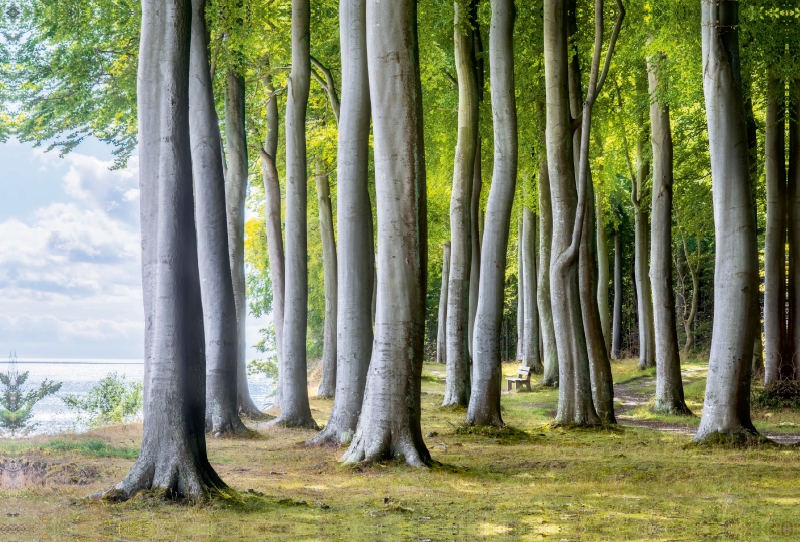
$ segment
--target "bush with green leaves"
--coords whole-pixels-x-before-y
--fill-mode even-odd
[[[247,370],[249,375],[264,374],[267,378],[277,382],[278,376],[277,349],[275,331],[274,325],[269,325],[268,327],[260,330],[263,339],[255,345],[256,350],[267,355],[265,359],[252,360],[248,362]]]
[[[143,408],[143,385],[138,382],[125,382],[125,376],[119,377],[116,372],[112,372],[104,378],[83,397],[72,394],[61,398],[70,410],[78,411],[78,422],[93,428],[108,425],[128,423],[137,419]]]
[[[15,358],[11,358],[7,373],[0,373],[0,418],[0,434],[9,433],[13,436],[19,433],[25,434],[37,425],[29,422],[33,416],[33,408],[35,404],[46,396],[54,394],[61,388],[62,384],[47,380],[43,381],[37,389],[26,391],[22,388],[29,378],[29,372],[19,372]]]

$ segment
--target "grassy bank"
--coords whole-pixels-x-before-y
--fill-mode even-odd
[[[686,446],[691,436],[641,428],[570,430],[549,428],[558,393],[550,388],[503,396],[503,417],[512,429],[486,433],[459,430],[464,412],[438,408],[443,396],[443,365],[426,365],[423,386],[423,431],[435,462],[430,470],[415,470],[396,463],[345,468],[337,462],[344,450],[308,448],[302,444],[313,432],[264,428],[257,440],[209,440],[210,459],[227,483],[244,493],[241,501],[208,505],[163,504],[141,499],[116,506],[82,500],[82,496],[111,486],[125,475],[138,449],[140,426],[112,427],[84,435],[0,443],[0,461],[25,460],[40,463],[47,473],[35,485],[14,489],[0,489],[0,540],[443,540],[797,540],[800,536],[799,504],[800,453],[796,448],[766,447],[737,450]],[[651,377],[636,371],[634,361],[615,363],[614,372],[627,391],[647,395]],[[702,406],[703,366],[687,375],[687,400],[698,415]],[[786,413],[763,413],[757,423],[771,430],[797,415]],[[313,413],[319,424],[326,420],[333,401],[312,400]],[[643,405],[622,415],[628,421],[649,415]],[[510,364],[503,369],[510,375],[517,367]]]

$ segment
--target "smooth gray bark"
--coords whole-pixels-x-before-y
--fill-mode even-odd
[[[323,88],[328,96],[329,100],[337,125],[339,124],[341,106],[339,97],[335,86],[335,82],[331,71],[314,57],[310,57],[310,61],[316,69],[323,73],[322,77],[314,68],[310,72],[315,79]]]
[[[537,302],[537,279],[536,252],[537,237],[536,232],[536,218],[531,209],[526,207],[523,212],[522,277],[524,297],[523,348],[523,366],[532,368],[533,373],[540,374],[544,371],[540,355],[539,316]]]
[[[237,375],[238,403],[240,414],[259,419],[264,416],[251,398],[247,381],[246,358],[246,320],[247,308],[244,251],[244,237],[245,211],[248,175],[245,118],[245,85],[244,78],[231,69],[227,74],[227,90],[225,104],[226,121],[225,125],[228,156],[228,164],[226,182],[226,192],[228,247],[236,308],[237,338]]]
[[[262,79],[269,94],[267,102],[267,133],[263,149],[259,149],[265,194],[265,221],[272,290],[272,316],[276,341],[276,353],[278,368],[278,377],[274,406],[280,407],[282,391],[281,381],[284,373],[283,358],[283,331],[285,288],[285,261],[282,228],[281,198],[280,181],[276,165],[278,142],[279,110],[269,66],[269,57],[266,56],[267,72]]]
[[[714,319],[705,401],[699,428],[694,440],[700,442],[722,437],[735,438],[757,433],[750,419],[750,386],[753,349],[753,312],[756,308],[759,270],[754,205],[749,172],[747,141],[739,62],[738,27],[738,3],[734,0],[721,0],[715,3],[702,0],[703,78],[712,170],[716,249],[714,301],[715,314],[725,316]]]
[[[790,107],[789,112],[789,135],[787,193],[787,232],[789,251],[789,262],[787,282],[788,304],[788,318],[784,357],[785,378],[800,380],[800,117],[800,79],[789,80]]]
[[[337,352],[337,257],[332,208],[330,196],[329,172],[323,170],[322,166],[317,160],[315,178],[317,191],[321,238],[323,251],[323,263],[325,302],[325,308],[323,334],[322,374],[317,397],[328,398],[335,396],[336,386]]]
[[[611,359],[622,359],[622,354],[622,269],[623,265],[622,260],[622,251],[621,236],[618,227],[614,233],[614,302],[612,332],[612,336]]]
[[[238,415],[237,400],[237,330],[236,309],[229,258],[224,176],[220,148],[220,133],[214,100],[208,52],[208,34],[205,21],[205,0],[192,0],[192,21],[189,90],[189,124],[195,200],[195,218],[197,226],[197,249],[203,308],[206,361],[206,430],[217,436],[246,430]]]
[[[451,252],[451,243],[448,241],[443,244],[443,253],[440,294],[439,300],[438,315],[436,358],[437,363],[446,363],[447,359],[446,329],[447,325],[447,315],[449,288],[450,256]]]
[[[596,219],[597,257],[597,265],[598,269],[597,280],[597,303],[600,316],[602,332],[607,352],[611,352],[611,344],[612,340],[611,331],[611,313],[609,301],[609,266],[608,239],[605,221],[600,210],[599,201],[596,197],[595,206]]]
[[[367,0],[367,58],[372,107],[378,224],[378,295],[374,343],[361,417],[349,449],[343,458],[345,462],[375,461],[401,457],[411,466],[423,466],[431,457],[423,441],[420,423],[420,402],[425,324],[425,303],[427,276],[427,209],[421,89],[417,29],[417,4],[415,0]]]
[[[470,280],[472,253],[471,203],[478,132],[478,89],[473,46],[472,23],[474,11],[471,6],[465,11],[457,0],[454,4],[454,44],[459,94],[458,133],[454,162],[453,184],[450,207],[451,251],[447,302],[446,349],[447,372],[443,406],[450,405],[468,406],[470,390],[469,317]]]
[[[785,93],[783,81],[775,74],[774,70],[769,70],[766,112],[765,143],[766,217],[764,268],[764,308],[765,364],[764,387],[773,386],[781,377],[786,329],[785,305],[786,297],[786,174],[785,151]]]
[[[473,355],[474,323],[476,314],[479,291],[480,263],[481,248],[479,223],[480,219],[480,202],[482,186],[481,139],[479,134],[477,139],[471,205],[471,241],[472,249],[471,253],[470,278],[468,336],[468,348],[471,360]]]
[[[660,55],[648,58],[648,75],[650,98],[651,139],[653,155],[652,205],[651,224],[651,258],[650,275],[653,296],[656,356],[656,392],[653,410],[657,412],[682,415],[692,414],[685,403],[681,374],[673,283],[672,254],[673,156],[673,146],[669,106],[661,102],[658,95],[663,84],[659,77],[661,59]]]
[[[366,18],[366,0],[341,0],[339,6],[340,28],[348,28],[350,32],[340,32],[340,43],[342,54],[342,96],[339,126],[337,182],[338,280],[337,356],[336,393],[332,413],[324,429],[309,442],[313,444],[348,445],[356,429],[361,410],[367,373],[372,352],[373,330],[373,295],[375,276],[372,211],[368,187],[369,183],[368,170],[370,122],[370,95],[367,69]]]
[[[540,134],[541,145],[539,151],[539,171],[538,180],[540,229],[539,234],[539,259],[537,297],[537,302],[542,334],[542,349],[541,353],[544,373],[541,383],[546,386],[553,387],[558,387],[558,357],[552,309],[550,289],[550,274],[553,228],[553,218],[551,198],[549,173],[545,145],[545,135],[543,129]],[[539,102],[537,108],[541,122],[545,123],[545,108],[543,103]]]
[[[524,326],[524,321],[525,317],[524,310],[525,306],[524,301],[525,296],[523,274],[523,246],[525,242],[524,238],[523,215],[525,213],[520,213],[517,222],[517,303],[516,326],[516,349],[515,347],[516,358],[519,362],[523,360]]]
[[[308,397],[306,337],[308,308],[307,229],[307,160],[305,126],[310,80],[309,38],[310,26],[310,13],[309,0],[292,0],[292,66],[287,87],[286,120],[286,211],[285,298],[283,350],[284,376],[282,380],[281,411],[279,417],[269,423],[289,427],[317,427],[312,417]]]
[[[466,420],[467,424],[503,426],[500,410],[501,364],[501,339],[506,261],[511,213],[516,184],[518,153],[518,142],[513,50],[514,0],[491,0],[492,15],[490,31],[490,75],[492,83],[492,106],[494,125],[494,171],[487,204],[481,258],[479,294],[474,333],[472,390]]]
[[[145,0],[142,4],[142,20],[137,89],[138,98],[142,244],[142,272],[145,324],[144,422],[141,451],[138,459],[122,482],[101,496],[107,500],[127,500],[141,490],[154,490],[168,497],[185,497],[198,500],[226,486],[207,461],[204,425],[206,390],[203,314],[197,256],[188,111],[191,19],[191,3],[187,0]]]

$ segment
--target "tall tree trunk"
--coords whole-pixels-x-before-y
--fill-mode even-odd
[[[721,437],[738,438],[757,433],[750,419],[750,377],[753,343],[752,313],[755,309],[758,284],[758,257],[754,205],[750,180],[739,61],[738,30],[738,3],[734,0],[721,0],[717,3],[702,2],[703,75],[712,169],[716,251],[714,301],[715,313],[726,317],[714,319],[708,377],[702,418],[694,440],[701,442]]]
[[[524,237],[523,216],[523,211],[518,215],[517,228],[517,300],[516,323],[516,342],[515,351],[517,361],[523,361],[524,325],[525,316],[524,311],[524,300],[525,296],[523,274],[523,247],[525,243]]]
[[[471,221],[472,185],[474,181],[475,158],[478,134],[478,92],[472,31],[475,9],[471,5],[466,13],[457,0],[454,4],[454,42],[459,91],[458,139],[455,153],[453,185],[450,208],[451,256],[447,305],[446,345],[447,351],[446,358],[447,368],[445,392],[443,405],[454,405],[467,406],[469,402],[470,386],[469,318],[470,267],[472,258]]]
[[[349,444],[355,432],[361,410],[367,373],[372,352],[373,330],[373,285],[375,277],[372,212],[368,186],[370,115],[370,95],[367,68],[366,18],[366,0],[341,0],[339,8],[340,28],[351,29],[340,34],[342,57],[342,96],[339,129],[337,181],[338,275],[337,362],[336,394],[332,412],[325,428],[310,442],[316,444]]]
[[[237,382],[239,411],[244,415],[258,419],[264,416],[251,398],[247,381],[246,358],[246,324],[247,308],[244,251],[244,235],[245,213],[248,174],[245,120],[245,79],[230,69],[227,74],[227,91],[225,103],[226,113],[226,138],[228,154],[228,170],[226,180],[226,191],[228,246],[236,309],[237,335]]]
[[[279,111],[269,64],[269,57],[266,57],[267,71],[262,80],[269,95],[267,103],[267,133],[263,149],[259,149],[265,194],[265,222],[272,288],[272,315],[276,341],[276,355],[278,363],[278,381],[276,385],[275,406],[281,407],[281,381],[284,375],[283,354],[283,334],[285,283],[285,266],[282,225],[280,182],[276,165],[278,142]]]
[[[376,461],[388,458],[402,457],[411,466],[421,466],[431,458],[423,441],[420,423],[420,402],[425,324],[425,302],[427,275],[427,211],[421,89],[417,29],[417,4],[415,0],[398,0],[391,2],[367,0],[367,56],[372,106],[378,223],[378,295],[374,345],[361,416],[356,433],[343,460],[347,462]]]
[[[437,363],[446,363],[447,359],[446,335],[449,288],[449,281],[451,250],[451,243],[448,241],[443,244],[443,254],[441,280],[440,294],[438,312],[438,325],[436,351],[436,359]]]
[[[685,254],[692,281],[692,300],[690,306],[688,317],[684,318],[684,329],[686,336],[686,342],[683,349],[683,354],[684,358],[688,358],[694,346],[694,334],[693,327],[697,312],[699,299],[699,272],[701,260],[700,258],[701,252],[701,239],[697,240],[698,244],[697,261],[693,267],[689,262],[687,246],[684,238],[683,242],[684,254]]]
[[[165,496],[198,499],[226,488],[207,460],[204,426],[206,390],[203,314],[197,256],[188,111],[189,94],[190,39],[192,6],[188,0],[144,0],[143,5],[137,89],[138,97],[142,243],[142,260],[145,331],[144,423],[141,451],[138,459],[122,482],[102,496],[107,500],[131,499],[139,490],[156,490]]]
[[[597,249],[597,262],[598,266],[597,283],[597,302],[601,323],[602,332],[607,352],[611,353],[611,344],[612,340],[611,329],[611,316],[609,300],[609,266],[608,239],[605,221],[600,211],[599,200],[597,197],[595,201]]]
[[[663,84],[659,77],[661,54],[648,58],[648,75],[650,98],[650,115],[652,135],[653,167],[651,233],[651,258],[650,277],[653,289],[656,359],[656,390],[654,411],[668,414],[691,415],[684,399],[676,324],[676,317],[672,271],[672,224],[673,174],[673,146],[670,122],[669,106],[660,101],[658,94]]]
[[[640,115],[638,125],[636,178],[632,185],[632,200],[634,208],[635,236],[635,276],[639,331],[639,369],[645,369],[655,366],[655,335],[651,286],[648,261],[650,252],[649,247],[648,222],[647,212],[642,202],[642,195],[649,172],[649,161],[646,155],[645,147],[647,140],[643,115]]]
[[[614,231],[614,302],[612,332],[612,336],[611,359],[622,359],[622,269],[623,265],[622,260],[622,250],[621,237],[619,227]]]
[[[785,92],[783,82],[771,68],[767,73],[768,84],[766,114],[765,142],[766,208],[764,304],[765,366],[764,384],[766,388],[772,386],[781,378],[786,330],[785,306],[786,292],[785,250],[786,236],[786,175],[785,152]]]
[[[217,435],[246,431],[239,417],[237,405],[237,330],[236,309],[228,249],[225,185],[220,150],[220,134],[213,93],[208,52],[208,34],[205,21],[205,0],[193,0],[189,89],[191,159],[196,203],[197,247],[204,319],[206,363],[206,430]]]
[[[307,231],[307,161],[305,125],[310,79],[309,39],[310,25],[310,13],[309,0],[292,0],[292,66],[287,87],[286,119],[286,227],[284,338],[283,347],[284,377],[282,381],[281,415],[270,423],[288,427],[317,427],[311,413],[308,398],[306,341],[308,308]]]
[[[546,386],[553,387],[558,387],[558,357],[551,300],[550,283],[550,275],[553,229],[553,216],[551,198],[550,183],[545,142],[545,132],[541,129],[540,134],[539,161],[539,183],[538,190],[540,226],[539,239],[539,259],[537,297],[537,302],[542,334],[542,357],[544,374],[541,383]],[[545,123],[545,107],[543,102],[537,102],[537,109],[541,124]]]
[[[334,397],[336,391],[337,345],[337,256],[330,191],[329,174],[323,170],[321,162],[316,161],[316,183],[323,254],[325,305],[323,340],[322,375],[317,395],[324,398]]]
[[[800,78],[789,82],[790,101],[791,107],[789,117],[789,162],[787,186],[787,220],[789,255],[788,284],[788,299],[789,307],[787,337],[785,348],[784,361],[786,377],[795,380],[800,379],[800,117]]]
[[[468,343],[470,359],[473,359],[474,326],[479,294],[481,249],[481,213],[480,208],[482,185],[482,144],[480,132],[480,109],[478,109],[476,124],[478,128],[478,132],[476,144],[473,184],[471,199],[471,233],[472,251],[470,274],[469,314],[469,334]],[[483,54],[483,45],[479,20],[475,15],[473,21],[473,48],[475,59],[476,78],[479,104],[483,102],[484,98],[485,74],[485,64]],[[475,0],[471,6],[476,10],[479,0]]]
[[[536,218],[531,209],[525,206],[523,213],[522,275],[524,298],[523,359],[523,366],[531,368],[534,373],[541,374],[543,370],[539,347],[540,343],[539,330],[539,316],[537,302],[537,282],[536,249],[537,238],[536,233]]]
[[[513,49],[514,0],[491,0],[492,16],[490,34],[490,75],[492,83],[492,107],[494,123],[495,156],[493,177],[487,204],[481,263],[479,295],[474,334],[473,355],[474,360],[472,390],[466,420],[467,424],[503,426],[500,410],[501,362],[500,343],[503,312],[506,260],[512,206],[516,183],[518,151],[517,117],[516,110]]]

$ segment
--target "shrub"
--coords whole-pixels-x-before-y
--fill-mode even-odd
[[[755,408],[774,409],[789,409],[800,410],[800,383],[793,380],[781,380],[766,388],[754,390],[752,404]]]
[[[5,374],[0,373],[0,386],[2,390],[0,394],[0,433],[9,432],[12,436],[18,433],[24,433],[34,428],[36,424],[31,424],[30,421],[33,416],[32,410],[35,404],[44,397],[55,393],[60,389],[62,384],[46,380],[40,384],[39,388],[25,392],[22,387],[28,380],[29,372],[20,373],[17,367],[16,358],[12,357],[9,363],[9,368]]]
[[[99,384],[91,389],[85,398],[74,395],[68,395],[62,398],[69,409],[79,411],[78,421],[93,428],[105,425],[117,424],[130,422],[137,418],[142,409],[143,403],[143,385],[137,382],[126,383],[124,374],[121,379],[114,371],[101,380]]]

